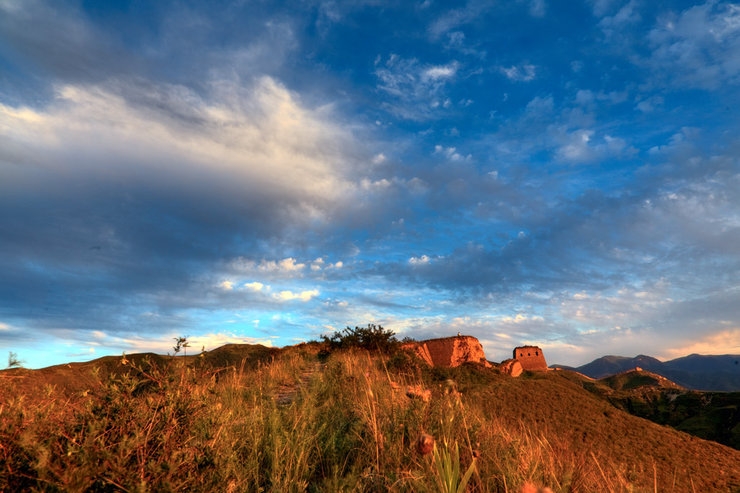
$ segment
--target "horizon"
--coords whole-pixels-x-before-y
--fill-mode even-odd
[[[344,5],[322,0],[259,3],[108,0],[0,0],[0,347],[33,368],[127,352],[167,352],[174,337],[188,336],[198,348],[240,343],[287,346],[350,326],[379,325],[418,340],[462,332],[477,337],[494,362],[518,345],[539,345],[551,361],[578,367],[605,354],[649,354],[664,361],[689,354],[740,354],[740,114],[740,6],[723,1],[539,0],[451,2],[424,0],[393,5],[371,0]]]
[[[189,345],[183,348],[183,353],[179,356],[174,351],[174,347],[170,347],[171,351],[162,351],[156,348],[149,350],[130,352],[124,351],[119,354],[106,354],[80,360],[72,360],[39,367],[30,367],[15,353],[17,364],[12,367],[35,370],[72,363],[87,363],[105,357],[119,357],[151,353],[163,356],[179,357],[188,355],[187,349],[190,348],[189,356],[194,357],[203,351],[207,352],[215,350],[228,344],[243,344],[236,342],[227,342],[220,346],[206,348],[204,345],[200,351],[195,345],[189,344],[192,342],[188,337],[187,341]],[[618,358],[635,359],[641,357],[653,358],[663,363],[678,359],[694,356],[708,357],[715,356],[727,356],[738,357],[740,354],[725,353],[721,354],[705,354],[695,353],[680,355],[670,359],[662,358],[640,353],[633,356],[610,354],[603,354],[591,360],[575,364],[569,364],[547,361],[547,366],[551,368],[556,366],[575,369],[605,358]],[[299,345],[320,342],[316,340],[299,341],[294,345],[280,346],[262,346],[282,349]],[[486,351],[486,360],[494,364],[499,364],[511,358],[511,354],[499,359],[490,358]],[[456,337],[456,335],[442,336],[440,338],[444,339]],[[544,358],[548,360],[547,353],[543,350]],[[513,346],[509,352],[511,353],[518,346]],[[460,335],[464,337],[475,337],[464,334]],[[426,340],[415,340],[415,342],[426,342]],[[1,369],[10,369],[11,367]]]

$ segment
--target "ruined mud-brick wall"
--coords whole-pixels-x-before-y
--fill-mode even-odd
[[[509,359],[502,362],[498,365],[498,369],[503,373],[512,377],[518,377],[522,374],[524,370],[520,362],[516,359]]]
[[[467,362],[481,363],[487,366],[491,365],[487,361],[481,344],[475,337],[469,336],[457,336],[423,341],[417,344],[414,348],[418,356],[432,366],[447,367],[455,367]]]
[[[535,371],[547,371],[548,367],[541,348],[534,346],[524,346],[515,348],[513,352],[513,357],[520,362],[524,370]]]

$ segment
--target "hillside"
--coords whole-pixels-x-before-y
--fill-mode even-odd
[[[122,357],[116,356],[108,356],[82,363],[75,362],[33,370],[22,368],[14,368],[0,371],[1,378],[0,382],[11,383],[16,394],[32,395],[45,388],[65,396],[72,396],[95,387],[108,380],[130,374],[141,374],[131,368],[138,368],[144,371],[152,367],[163,368],[173,364],[179,365],[186,363],[203,370],[221,369],[243,364],[250,368],[267,361],[280,354],[280,349],[256,345],[227,344],[211,351],[196,355],[182,356],[165,356],[152,353],[142,353],[127,355],[123,358],[131,364],[121,365]]]
[[[740,391],[740,355],[692,355],[663,362],[649,356],[641,355],[631,358],[619,356],[604,356],[582,366],[574,368],[563,366],[559,368],[573,370],[595,379],[599,379],[627,371],[637,367],[654,372],[688,389],[708,391],[721,391],[736,392]]]
[[[438,491],[446,465],[461,467],[461,475],[474,461],[477,472],[470,478],[469,491],[510,492],[529,481],[557,492],[626,491],[700,491],[740,491],[740,452],[625,413],[583,387],[584,378],[567,371],[527,373],[516,379],[472,363],[451,369],[429,368],[404,352],[390,357],[359,351],[338,351],[320,359],[318,345],[304,345],[276,350],[254,346],[232,346],[200,356],[169,358],[138,355],[43,370],[0,371],[0,491],[35,490],[118,491],[134,490],[211,491],[318,491]],[[422,432],[435,437],[438,454],[422,455],[416,447]],[[431,391],[431,399],[426,398],[418,389]]]
[[[714,441],[740,450],[740,392],[703,392],[686,389],[660,375],[644,370],[631,370],[596,381],[583,381],[583,388],[606,400],[616,407],[636,416],[648,419],[658,424],[667,425],[701,438]]]

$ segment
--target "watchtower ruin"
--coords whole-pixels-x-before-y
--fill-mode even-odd
[[[519,361],[523,369],[523,370],[534,371],[547,371],[548,367],[542,349],[536,346],[522,346],[514,349],[513,354],[513,358]]]

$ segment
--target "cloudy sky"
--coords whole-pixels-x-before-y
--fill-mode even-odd
[[[291,345],[344,327],[376,323],[417,339],[466,333],[480,338],[491,361],[507,359],[515,345],[541,345],[550,363],[580,365],[605,354],[646,354],[668,359],[692,353],[740,354],[740,4],[649,0],[357,1],[0,0],[0,351],[14,351],[29,368],[138,351],[172,352],[173,337],[187,335],[196,351],[234,342]]]

